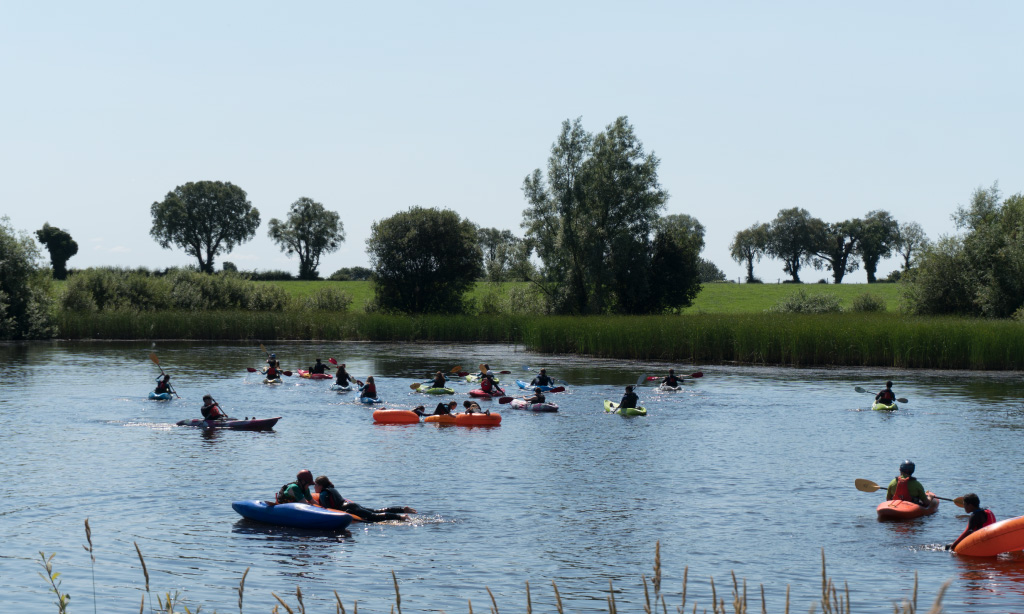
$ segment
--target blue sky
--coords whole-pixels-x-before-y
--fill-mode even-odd
[[[707,227],[705,255],[734,279],[744,272],[727,254],[734,232],[797,205],[830,222],[885,208],[901,221],[919,221],[932,239],[955,231],[949,215],[978,188],[998,180],[1004,195],[1024,191],[1024,165],[1020,154],[1024,4],[1009,2],[824,3],[820,2],[525,2],[499,4],[475,2],[391,3],[137,2],[0,3],[0,75],[3,79],[0,208],[16,228],[33,231],[46,222],[67,229],[81,246],[69,266],[168,266],[194,263],[181,250],[162,250],[150,236],[150,205],[178,185],[197,180],[227,180],[245,189],[264,220],[254,240],[221,257],[245,269],[298,269],[266,236],[269,218],[283,218],[291,202],[305,195],[342,214],[348,239],[339,252],[323,257],[323,276],[343,266],[368,265],[365,246],[371,223],[414,205],[451,208],[480,225],[521,231],[522,181],[534,168],[543,168],[563,120],[580,116],[588,130],[598,132],[620,115],[628,116],[644,146],[661,158],[659,178],[671,196],[665,213],[692,214]],[[766,282],[784,278],[781,262],[767,259],[754,269]],[[894,258],[881,264],[880,275],[899,266]],[[827,272],[806,271],[805,282],[828,276]],[[846,279],[864,281],[862,268]]]

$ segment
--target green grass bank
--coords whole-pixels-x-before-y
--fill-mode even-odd
[[[491,343],[520,344],[537,352],[584,354],[604,357],[643,360],[666,360],[696,364],[732,363],[807,366],[872,366],[910,368],[989,370],[1024,370],[1024,323],[960,318],[918,318],[882,313],[870,314],[850,313],[819,315],[781,314],[697,314],[678,316],[607,316],[585,317],[515,315],[487,316],[402,316],[304,311],[260,312],[235,310],[196,312],[62,312],[56,317],[60,339],[339,340],[394,342]]]

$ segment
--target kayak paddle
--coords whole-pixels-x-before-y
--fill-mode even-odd
[[[158,366],[162,375],[166,375],[160,364],[159,359],[155,353],[150,353],[149,357],[152,362]],[[168,387],[173,394],[178,398],[181,398],[172,387],[168,383]]]
[[[247,372],[252,373],[261,372],[257,368],[247,367]],[[290,371],[279,371],[284,375],[290,377],[294,374]]]
[[[867,393],[871,394],[871,392],[859,386],[857,386],[853,389],[857,392],[862,393]],[[896,398],[895,401],[902,404],[907,404],[909,401],[905,398]]]
[[[883,487],[872,481],[859,478],[855,480],[855,486],[859,491],[866,492],[874,492],[883,488]],[[959,497],[952,499],[936,496],[938,495],[933,495],[937,499],[950,501],[959,507],[963,508],[964,504],[963,497]]]
[[[453,373],[457,373],[461,372],[463,366],[459,365],[454,367],[448,372]]]

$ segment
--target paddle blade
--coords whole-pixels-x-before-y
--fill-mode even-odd
[[[455,366],[448,372],[453,373],[460,373],[463,367],[460,365],[456,366]]]
[[[247,371],[250,373],[254,373],[257,372],[257,369],[251,367],[247,367]]]
[[[645,374],[641,374],[638,378],[636,382],[636,386],[641,386],[646,380],[648,376]]]
[[[654,381],[660,379],[660,376],[654,375],[650,375],[645,378],[645,381]]]
[[[291,377],[293,373],[290,371],[282,371],[282,373],[286,376]]]
[[[408,387],[413,390],[418,390],[421,386],[422,384],[418,382],[412,384]]]
[[[703,372],[696,372],[691,374],[690,373],[690,377],[695,378],[700,378],[704,376]]]
[[[904,398],[897,398],[896,400],[897,402],[902,404],[906,404],[909,402],[908,399]]]
[[[260,343],[260,347],[263,352],[269,355],[269,353],[266,349],[264,345],[265,344]]]
[[[510,403],[513,399],[512,397],[508,397],[507,396],[499,398],[499,404],[506,404]]]
[[[962,508],[964,507],[964,498],[962,497],[958,497],[953,500],[954,504],[959,507]]]
[[[339,364],[338,363],[336,359],[332,357],[331,356],[328,360],[328,362],[335,366]]]
[[[469,375],[469,372],[467,371],[461,371],[456,374],[460,377],[464,377]]]
[[[854,390],[859,393],[866,393],[870,392],[860,386],[856,386],[855,388],[854,386]]]
[[[855,486],[859,491],[866,492],[874,492],[882,488],[876,483],[872,481],[858,478],[859,479],[855,479]]]
[[[566,391],[564,386],[560,386],[551,389],[547,392],[553,393],[562,392]]]
[[[150,353],[149,357],[152,362],[158,365],[159,365],[159,359],[155,353]]]
[[[498,372],[501,374],[509,374],[512,372],[508,370],[503,370]]]

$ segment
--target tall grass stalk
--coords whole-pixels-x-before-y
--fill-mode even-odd
[[[84,522],[86,535],[88,546],[83,545],[83,548],[90,554],[91,566],[92,585],[94,601],[94,614],[97,612],[96,588],[95,575],[95,559],[92,540],[91,537],[91,530],[88,518],[86,518]]]

